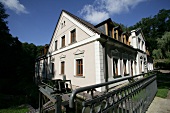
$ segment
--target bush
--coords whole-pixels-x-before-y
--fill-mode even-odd
[[[170,59],[163,60],[161,59],[155,63],[155,67],[157,68],[166,69],[170,69]]]

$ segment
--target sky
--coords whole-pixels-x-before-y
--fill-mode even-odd
[[[32,43],[36,45],[42,45],[49,44],[53,34],[56,25],[61,12],[63,9],[89,22],[95,25],[105,20],[106,19],[111,18],[114,22],[123,24],[126,26],[131,26],[138,22],[143,18],[156,15],[161,9],[170,9],[170,0],[0,0],[1,3],[5,6],[6,12],[9,16],[7,20],[8,22],[8,26],[10,30],[10,32],[14,37],[18,37],[18,38],[21,42],[25,42]]]

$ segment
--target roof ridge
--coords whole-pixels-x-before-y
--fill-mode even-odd
[[[79,17],[65,10],[61,10],[66,13],[70,16],[77,20],[77,21],[81,23],[93,31],[99,34],[103,33],[102,32],[96,28],[95,27],[94,25],[88,22],[83,19],[82,19]]]

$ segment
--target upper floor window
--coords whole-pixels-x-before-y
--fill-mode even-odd
[[[142,49],[144,52],[144,42],[142,40]]]
[[[61,47],[65,47],[65,36],[64,36],[60,39],[62,40],[61,43]]]
[[[138,37],[138,49],[140,49],[140,39]]]
[[[123,39],[123,43],[126,43],[125,40],[124,36]]]
[[[117,33],[115,31],[114,36],[114,38],[117,39]]]
[[[57,39],[55,42],[55,50],[57,50]]]
[[[71,43],[75,42],[76,40],[76,29],[75,29],[71,31]]]

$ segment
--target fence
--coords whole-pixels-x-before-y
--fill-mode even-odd
[[[52,89],[50,93],[47,93],[51,95],[50,98],[48,97],[49,100],[55,100],[53,105],[55,113],[62,113],[60,112],[65,111],[68,113],[142,113],[146,112],[147,109],[154,98],[155,95],[157,91],[156,75],[154,74],[146,77],[142,77],[142,78],[139,76],[143,76],[146,74],[140,74],[140,75],[128,77],[111,81],[105,83],[97,84],[85,87],[79,88],[75,90],[70,94],[52,95],[55,91],[53,90]],[[107,91],[101,92],[95,91],[96,87],[97,88],[108,86],[114,84],[118,82],[125,81],[125,80],[129,80],[131,82],[120,87],[116,87],[111,89],[105,90]],[[42,113],[44,108],[42,106],[44,105],[41,105],[40,110]],[[42,92],[43,87],[40,87],[40,91]],[[140,78],[141,79],[137,79],[135,78]]]

